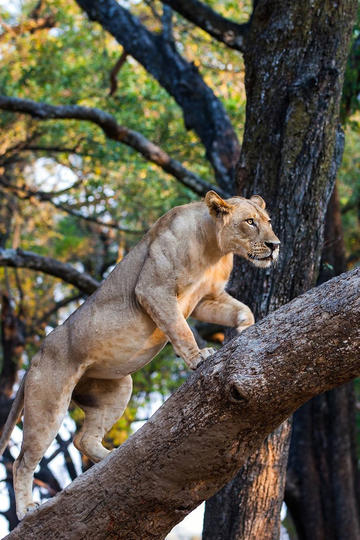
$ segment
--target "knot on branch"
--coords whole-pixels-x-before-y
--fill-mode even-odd
[[[243,402],[247,402],[249,398],[244,390],[237,381],[232,381],[229,385],[228,389],[228,393],[230,401],[231,401],[238,404]]]

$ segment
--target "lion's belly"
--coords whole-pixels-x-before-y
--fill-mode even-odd
[[[107,340],[101,340],[94,346],[89,355],[91,358],[91,364],[86,373],[89,377],[102,378],[119,378],[138,370],[152,360],[153,357],[163,348],[167,341],[166,336],[150,321],[140,321],[126,328],[119,329],[111,334],[105,331]]]
[[[125,359],[122,354],[116,346],[114,357],[112,358],[108,357],[100,361],[95,361],[86,372],[86,375],[91,378],[101,378],[106,379],[121,378],[140,369],[152,360],[165,345],[166,343],[166,339],[160,343],[151,347],[137,351]],[[116,359],[116,352],[119,355]]]

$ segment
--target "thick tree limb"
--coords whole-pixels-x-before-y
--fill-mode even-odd
[[[346,382],[360,374],[360,269],[355,269],[297,298],[247,330],[202,364],[141,429],[106,459],[81,476],[59,495],[28,516],[7,538],[12,540],[26,538],[47,539],[85,538],[100,539],[163,539],[170,529],[202,501],[208,498],[230,479],[269,433],[302,404],[313,396]]]
[[[161,167],[162,169],[176,178],[183,184],[199,195],[204,195],[209,189],[215,189],[217,192],[226,196],[225,192],[202,179],[195,174],[183,167],[180,162],[171,158],[168,154],[157,145],[150,141],[140,133],[118,124],[113,116],[108,113],[97,108],[92,108],[74,105],[58,106],[37,102],[30,100],[4,96],[0,96],[0,109],[20,113],[24,113],[41,120],[62,119],[71,119],[89,121],[99,126],[108,138],[124,144],[134,149],[143,155],[147,160],[152,162]]]
[[[225,44],[229,47],[244,52],[244,36],[248,28],[248,24],[239,24],[224,17],[209,7],[198,0],[162,0],[163,3],[168,5],[188,20],[205,31],[217,40]]]
[[[234,173],[239,154],[239,145],[237,137],[226,112],[222,104],[203,80],[198,70],[194,64],[185,60],[177,51],[172,41],[168,40],[163,34],[156,34],[149,31],[139,20],[115,0],[76,0],[78,5],[87,13],[90,19],[96,21],[116,39],[130,55],[134,57],[167,91],[175,100],[182,109],[186,128],[195,130],[206,150],[206,155],[213,167],[218,184],[225,191],[233,193],[234,185]]]
[[[67,263],[61,262],[55,259],[19,249],[6,249],[0,248],[0,266],[5,266],[19,268],[26,268],[39,271],[59,278],[68,283],[73,285],[86,294],[91,294],[99,287],[100,283],[86,273],[77,271],[74,267]]]

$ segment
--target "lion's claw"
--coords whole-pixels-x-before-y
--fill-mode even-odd
[[[216,349],[212,348],[205,348],[201,349],[198,355],[192,358],[190,363],[189,364],[190,369],[195,370],[202,361],[210,356],[211,356],[216,353]]]

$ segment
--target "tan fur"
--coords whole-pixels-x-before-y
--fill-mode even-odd
[[[117,266],[96,292],[60,326],[47,336],[33,360],[25,381],[24,398],[24,434],[21,452],[14,466],[14,481],[19,519],[35,506],[32,500],[32,482],[34,470],[58,431],[71,399],[85,411],[84,425],[74,440],[76,447],[96,463],[109,453],[101,444],[102,438],[124,411],[131,395],[132,383],[130,374],[147,364],[170,340],[177,354],[194,370],[201,360],[213,353],[212,349],[199,349],[186,320],[189,314],[200,320],[234,327],[241,331],[253,324],[254,318],[249,308],[226,293],[225,287],[233,265],[233,253],[237,253],[258,266],[268,266],[277,258],[279,241],[272,231],[264,201],[258,196],[248,200],[236,196],[225,201],[212,191],[206,195],[205,201],[174,208],[158,220],[142,240]],[[2,449],[8,439],[22,405],[21,395],[0,441]]]

